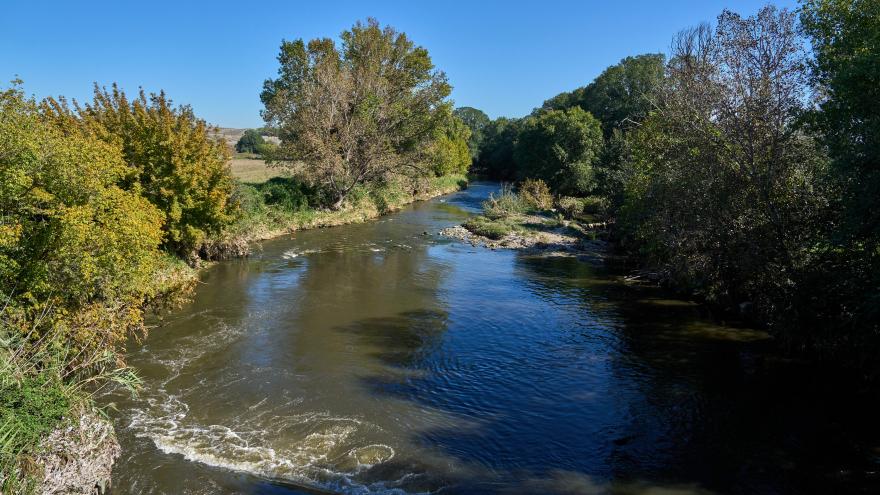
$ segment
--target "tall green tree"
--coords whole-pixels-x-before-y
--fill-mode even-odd
[[[471,135],[470,129],[463,121],[453,114],[450,114],[445,124],[437,129],[435,137],[428,147],[428,155],[432,170],[437,177],[449,174],[466,174],[472,163],[468,142]]]
[[[590,193],[595,186],[594,165],[603,146],[603,140],[600,122],[590,114],[579,107],[574,107],[567,110],[551,110],[525,120],[517,138],[514,151],[514,158],[518,167],[518,178],[523,179],[530,178],[544,180],[555,192],[573,195],[585,195]]]
[[[624,58],[619,63],[607,68],[592,82],[588,85],[570,92],[562,93],[544,102],[543,106],[537,112],[552,110],[563,110],[577,106],[589,112],[601,121],[605,136],[610,137],[614,130],[624,130],[630,128],[645,118],[656,103],[654,96],[663,81],[665,64],[665,56],[661,54],[644,54]]]
[[[748,19],[726,10],[719,16],[715,29],[705,25],[682,32],[673,42],[673,53],[655,113],[635,132],[629,156],[633,173],[627,186],[627,198],[620,221],[636,248],[676,285],[691,290],[716,303],[734,309],[742,302],[752,302],[761,315],[777,329],[801,318],[805,307],[797,302],[802,295],[816,289],[805,281],[813,263],[817,235],[827,219],[828,192],[825,186],[826,161],[818,144],[797,127],[806,96],[805,57],[793,13],[767,6]],[[801,331],[799,324],[785,329]]]
[[[261,153],[261,151],[265,145],[265,141],[259,131],[255,129],[247,129],[242,136],[237,142],[235,146],[235,150],[240,153]]]
[[[478,159],[482,143],[484,139],[484,131],[491,121],[485,113],[475,108],[469,107],[460,107],[453,110],[453,115],[461,120],[470,130],[470,136],[468,140],[468,145],[471,157],[474,162]]]
[[[839,301],[839,312],[847,316],[836,319],[834,328],[847,321],[846,331],[865,348],[861,338],[880,332],[880,0],[805,0],[802,5],[801,20],[804,30],[811,38],[815,60],[811,68],[812,81],[820,110],[812,114],[812,121],[832,159],[832,171],[840,186],[841,214],[831,235],[833,257],[824,261],[835,268],[822,280],[830,288],[829,295]]]
[[[447,98],[451,90],[444,73],[435,69],[427,50],[414,44],[406,35],[389,26],[382,28],[374,18],[365,23],[359,22],[341,34],[341,47],[330,39],[283,41],[278,59],[280,64],[277,78],[265,81],[261,98],[265,106],[263,117],[270,126],[276,129],[281,140],[275,163],[288,166],[305,179],[326,189],[333,198],[333,208],[341,208],[348,194],[358,185],[382,180],[391,174],[425,174],[418,156],[432,139],[451,109]]]
[[[475,168],[479,173],[496,180],[514,180],[517,174],[516,165],[514,159],[514,152],[515,142],[520,130],[522,120],[499,117],[488,124],[483,130],[484,136],[480,147],[480,151]]]

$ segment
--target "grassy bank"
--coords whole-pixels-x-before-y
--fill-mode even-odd
[[[465,175],[452,174],[415,181],[400,177],[375,187],[361,187],[352,192],[344,207],[339,210],[312,207],[317,201],[314,192],[290,178],[274,177],[263,183],[238,183],[236,197],[241,206],[241,214],[237,221],[221,234],[205,243],[200,253],[203,258],[212,260],[248,255],[251,242],[269,239],[294,231],[363,222],[397,210],[415,201],[424,200],[465,188],[469,179]]]

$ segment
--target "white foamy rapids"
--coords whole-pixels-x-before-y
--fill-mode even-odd
[[[149,355],[150,361],[167,369],[161,380],[144,390],[130,416],[129,427],[136,436],[149,439],[164,453],[182,455],[185,459],[215,467],[353,494],[403,494],[408,493],[393,486],[401,480],[378,483],[361,483],[355,479],[359,473],[390,460],[396,455],[393,447],[382,444],[357,444],[365,441],[364,433],[380,431],[379,427],[356,418],[335,415],[322,411],[297,412],[302,405],[302,398],[294,397],[272,404],[263,399],[223,420],[225,424],[199,424],[185,399],[203,385],[198,383],[182,389],[175,387],[177,380],[193,362],[236,342],[246,330],[245,326],[232,326],[221,323],[209,333],[182,337],[174,346],[141,350]]]
[[[138,437],[148,438],[164,453],[182,455],[185,459],[215,467],[247,473],[271,479],[277,479],[355,494],[406,494],[404,490],[391,486],[396,483],[360,483],[354,479],[357,474],[392,459],[396,453],[392,447],[384,444],[354,445],[359,430],[376,428],[355,418],[338,417],[325,413],[307,413],[280,418],[270,431],[263,429],[248,429],[247,425],[233,429],[224,425],[200,425],[188,420],[189,408],[181,399],[171,395],[158,394],[145,400],[146,408],[135,410],[131,418],[130,427]],[[293,424],[312,432],[294,441],[288,441],[281,445],[272,445],[279,432]]]
[[[311,254],[321,253],[321,250],[317,249],[308,249],[299,251],[294,249],[291,249],[286,251],[282,254],[282,258],[289,260],[304,256]]]

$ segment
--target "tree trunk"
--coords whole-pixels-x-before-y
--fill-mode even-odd
[[[346,195],[343,193],[339,193],[337,199],[331,207],[334,211],[337,211],[341,209],[343,205]]]

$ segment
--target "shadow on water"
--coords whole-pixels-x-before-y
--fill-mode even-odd
[[[446,333],[457,333],[455,319],[462,315],[424,311],[402,313],[394,317],[362,320],[339,330],[357,335],[363,345],[380,350],[372,354],[386,366],[411,370],[400,378],[389,375],[364,377],[364,385],[374,392],[475,419],[477,428],[434,428],[414,434],[417,442],[483,471],[477,479],[454,478],[449,493],[652,493],[656,489],[679,493],[871,493],[880,488],[878,474],[880,428],[876,422],[878,401],[842,384],[847,380],[835,371],[781,357],[764,332],[716,322],[698,305],[668,298],[661,290],[625,286],[614,274],[571,260],[516,256],[515,267],[539,301],[564,301],[591,323],[556,329],[564,347],[550,351],[560,362],[504,358],[504,345],[488,349],[474,361],[449,363],[450,355],[463,355]],[[522,339],[522,327],[540,334],[542,330],[522,319],[491,332],[510,331],[511,339],[539,350],[542,338]]]

